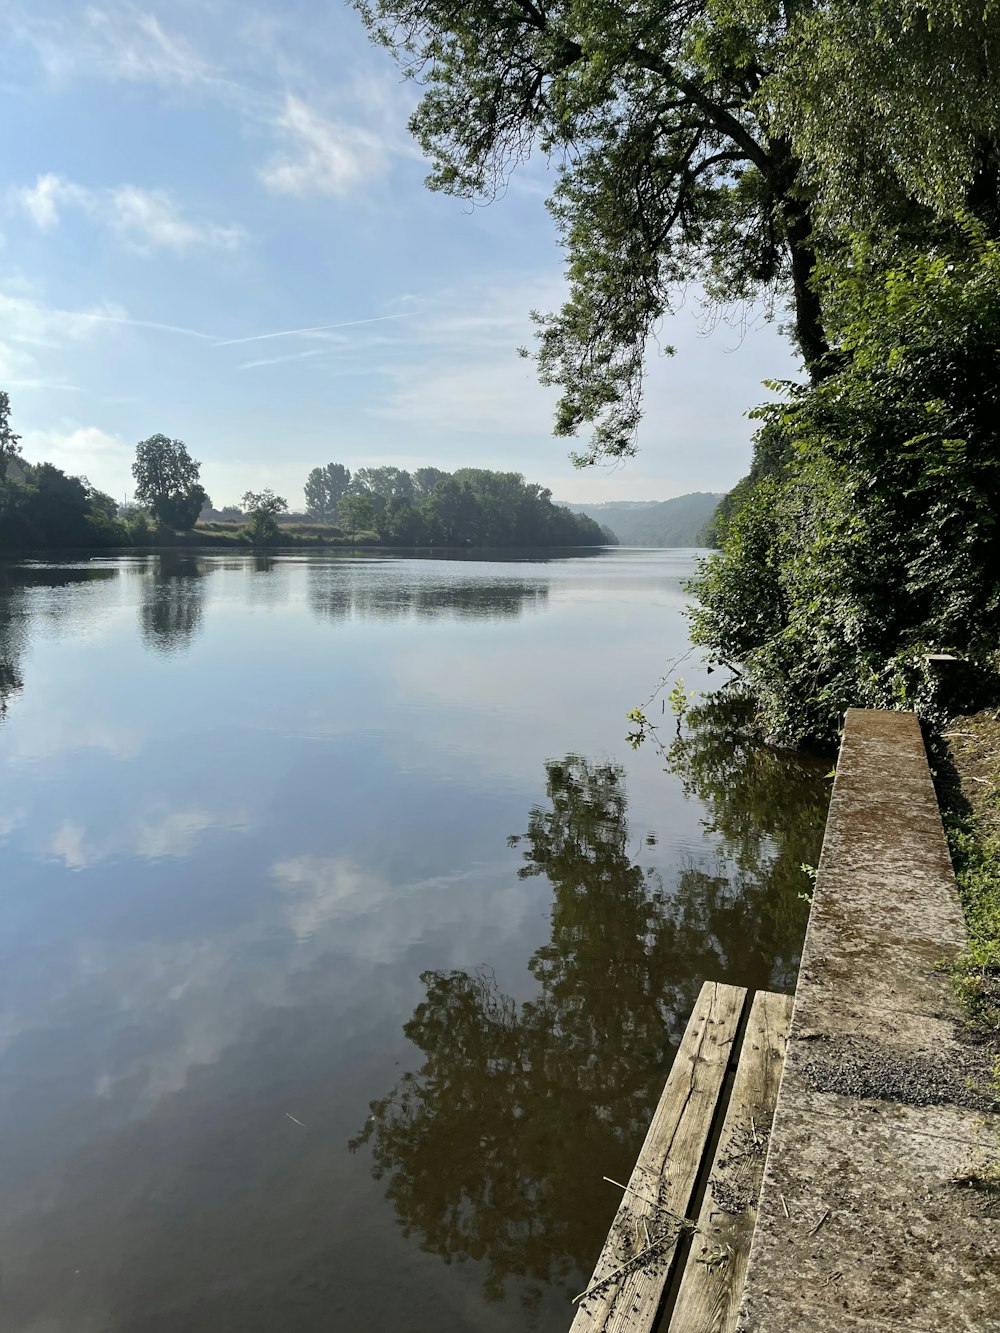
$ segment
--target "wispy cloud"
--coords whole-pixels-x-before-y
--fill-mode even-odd
[[[105,326],[118,326],[152,330],[210,342],[217,342],[219,337],[197,330],[172,324],[132,317],[121,307],[109,302],[90,310],[71,310],[50,306],[32,296],[0,291],[0,325],[12,342],[33,346],[54,348],[88,339]]]
[[[270,339],[313,334],[344,328],[410,317],[410,312],[402,313],[341,322],[317,326],[270,332],[222,341],[218,345],[229,346]]]
[[[145,254],[157,249],[167,249],[179,254],[200,247],[233,250],[247,238],[243,228],[187,219],[168,191],[161,189],[146,189],[130,184],[109,188],[89,188],[52,173],[38,176],[34,185],[13,190],[13,199],[44,232],[58,227],[62,209],[79,208],[135,250]]]
[[[273,192],[301,197],[314,194],[343,198],[382,173],[386,168],[388,157],[382,139],[368,128],[328,120],[300,98],[288,94],[282,110],[274,122],[274,128],[283,146],[258,173],[265,186]]]
[[[329,354],[338,349],[334,347],[317,347],[294,353],[268,358],[262,358],[239,364],[238,370],[246,370],[308,359]]]
[[[15,18],[15,31],[33,46],[46,72],[54,79],[86,74],[136,82],[151,82],[162,86],[189,85],[212,78],[212,69],[185,39],[167,32],[155,16],[129,3],[111,9],[88,5],[82,12],[63,14],[53,17],[39,15],[35,6]]]

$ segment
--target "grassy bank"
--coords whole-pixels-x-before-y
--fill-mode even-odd
[[[936,763],[941,804],[969,938],[968,948],[955,970],[957,986],[975,1029],[1000,1057],[1000,707],[956,718],[942,735],[941,744],[946,747]]]

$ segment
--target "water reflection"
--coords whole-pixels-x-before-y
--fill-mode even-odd
[[[190,555],[170,552],[153,557],[143,587],[139,608],[140,633],[144,645],[166,655],[173,655],[187,650],[202,627],[205,590],[205,577],[212,567],[205,559]]]
[[[542,610],[548,602],[548,584],[539,580],[508,578],[462,580],[448,577],[449,566],[443,562],[435,569],[434,563],[429,564],[429,576],[410,582],[402,582],[391,565],[345,564],[315,564],[309,567],[308,604],[319,617],[336,620],[377,618],[382,619],[431,618],[438,615],[447,615],[459,619],[512,619],[529,610]]]
[[[11,569],[0,567],[0,720],[6,715],[9,699],[22,689],[21,661],[26,643],[26,620],[21,589],[14,583]]]
[[[0,721],[6,715],[10,699],[23,689],[22,664],[28,644],[29,628],[33,619],[65,619],[72,613],[73,603],[53,594],[60,590],[74,585],[113,580],[119,576],[116,569],[98,566],[59,567],[44,565],[20,565],[0,561]],[[33,590],[38,590],[39,596],[32,601]]]
[[[789,866],[817,858],[827,792],[816,763],[783,767],[747,741],[723,757],[723,707],[707,709],[672,760],[706,800],[716,847],[707,864],[685,864],[669,890],[630,830],[623,768],[573,755],[546,765],[548,804],[531,810],[526,833],[510,839],[525,850],[520,877],[546,876],[552,888],[551,939],[528,962],[539,992],[520,1006],[501,990],[492,972],[428,971],[421,978],[427,992],[403,1030],[424,1061],[371,1106],[371,1116],[351,1147],[370,1145],[375,1178],[385,1179],[402,1229],[444,1260],[482,1260],[487,1298],[502,1299],[507,1278],[525,1279],[536,1291],[590,1270],[616,1199],[602,1176],[626,1179],[702,980],[709,979],[758,986],[788,985],[793,979],[805,922],[802,872],[793,880]]]

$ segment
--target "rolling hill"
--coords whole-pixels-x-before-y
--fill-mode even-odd
[[[560,501],[575,512],[587,515],[613,531],[623,545],[666,547],[689,547],[705,545],[705,531],[721,498],[722,494],[694,492],[663,501],[622,501],[588,505]]]

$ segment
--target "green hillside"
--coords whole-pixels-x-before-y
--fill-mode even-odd
[[[722,494],[695,492],[660,502],[626,501],[587,505],[562,502],[577,513],[585,514],[613,531],[623,545],[666,547],[691,547],[705,544],[707,528]]]

